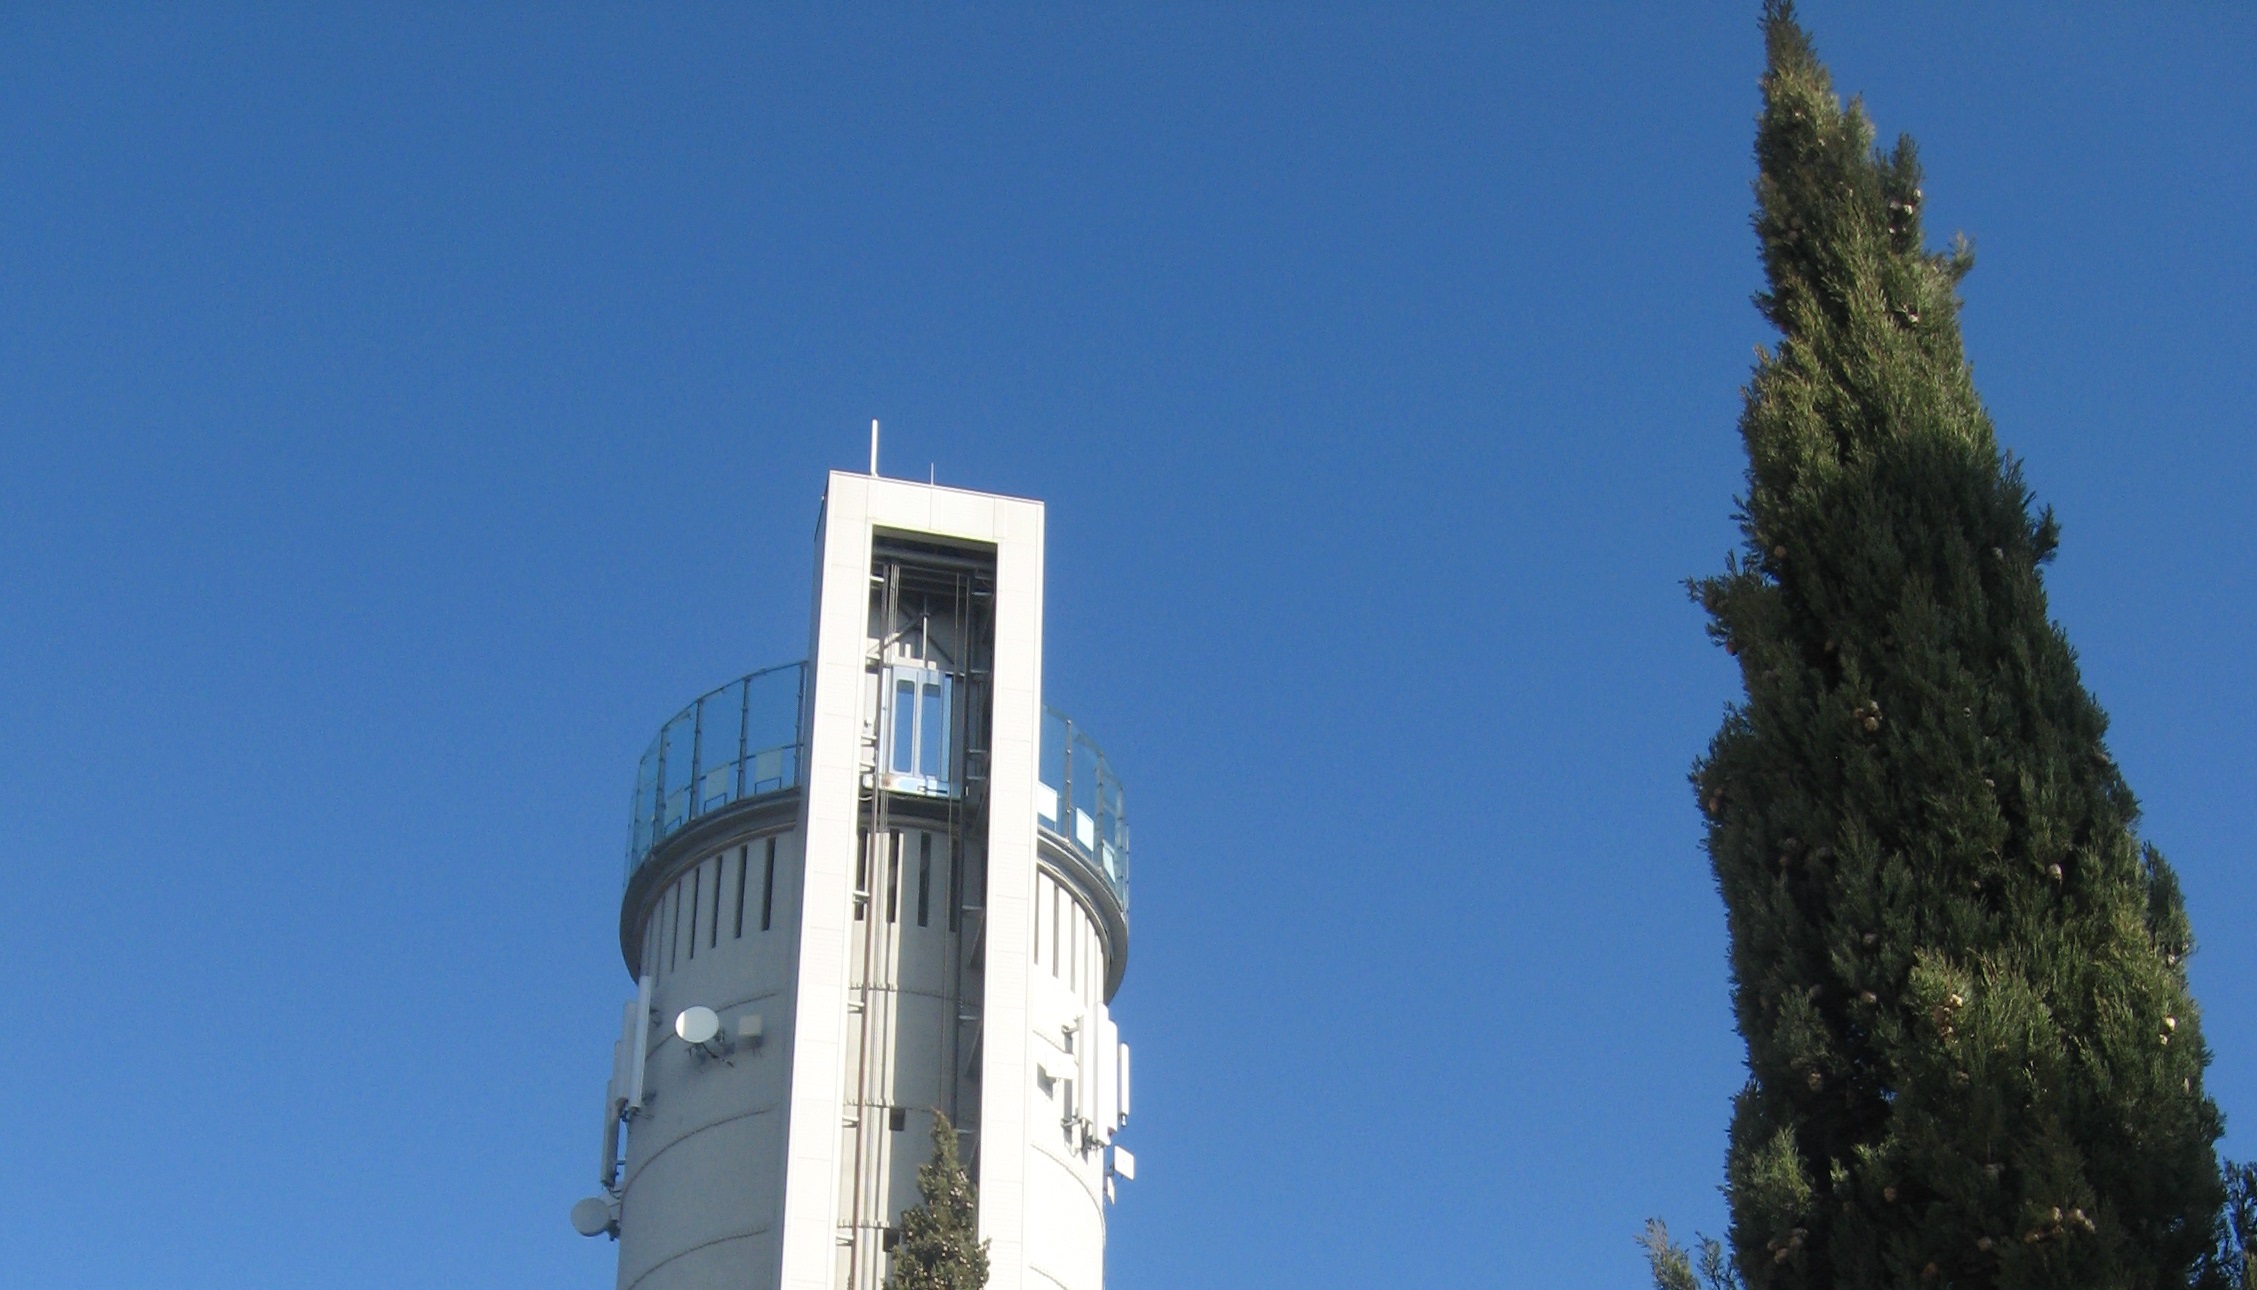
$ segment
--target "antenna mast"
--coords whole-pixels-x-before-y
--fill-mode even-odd
[[[877,419],[873,419],[871,423],[870,438],[870,456],[869,473],[873,478],[879,475],[878,461],[879,447],[879,423]]]

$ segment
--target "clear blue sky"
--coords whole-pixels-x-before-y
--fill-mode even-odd
[[[1049,502],[1048,696],[1098,733],[1128,785],[1138,856],[1132,965],[1117,1007],[1139,1054],[1138,1178],[1112,1219],[1114,1287],[1634,1286],[1642,1218],[1717,1231],[1724,1123],[1742,1052],[1727,1015],[1722,922],[1684,777],[1736,687],[1679,584],[1721,564],[1742,467],[1734,421],[1760,324],[1747,181],[1760,52],[1754,1],[1710,6],[751,7],[11,6],[0,22],[0,1085],[8,1110],[0,1278],[37,1287],[609,1287],[614,1246],[573,1236],[625,977],[613,930],[632,769],[656,725],[701,689],[804,652],[812,528],[824,469],[859,466],[878,416],[890,471]],[[1931,232],[1977,239],[1965,327],[1982,393],[2066,535],[2049,587],[2205,944],[2193,965],[2233,1152],[2257,1155],[2257,608],[2257,18],[2250,7],[1818,4],[1804,13],[1840,84],[1923,145]]]

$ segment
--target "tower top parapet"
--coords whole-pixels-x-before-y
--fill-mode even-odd
[[[631,807],[625,878],[629,882],[674,835],[701,819],[799,791],[804,750],[805,662],[797,661],[754,671],[698,697],[665,722],[640,759]],[[1125,916],[1128,907],[1129,835],[1123,788],[1101,749],[1084,728],[1047,703],[1043,708],[1036,808],[1038,827],[1059,847],[1088,865]]]

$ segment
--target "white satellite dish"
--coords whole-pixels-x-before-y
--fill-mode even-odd
[[[688,1008],[681,1012],[676,1019],[674,1028],[678,1038],[691,1045],[704,1045],[716,1038],[720,1030],[720,1022],[715,1010],[701,1005]]]
[[[608,1232],[613,1224],[608,1203],[600,1197],[589,1197],[576,1202],[571,1209],[571,1221],[575,1230],[583,1236],[592,1237]]]

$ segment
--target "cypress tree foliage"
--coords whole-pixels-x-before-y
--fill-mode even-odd
[[[905,1211],[887,1282],[888,1290],[981,1290],[989,1273],[987,1243],[977,1238],[976,1191],[960,1161],[958,1135],[947,1118],[936,1112],[932,1132],[933,1158],[917,1170],[921,1203]]]
[[[1735,1100],[1727,1164],[1731,1259],[1749,1287],[2173,1287],[2212,1280],[2222,1187],[2212,1147],[2223,1126],[2201,1083],[2207,1056],[2184,971],[2191,938],[2172,870],[2134,834],[2137,804],[2102,743],[2106,724],[2047,608],[2040,574],[2059,532],[1998,445],[1961,348],[1956,285],[1973,263],[1965,241],[1934,254],[1922,242],[1920,170],[1909,138],[1879,152],[1861,104],[1842,106],[1787,0],[1767,3],[1755,223],[1769,287],[1755,302],[1781,334],[1774,352],[1759,351],[1740,426],[1750,464],[1739,518],[1746,548],[1691,590],[1711,616],[1710,634],[1739,660],[1745,691],[1692,775],[1729,924],[1735,1017],[1747,1044],[1750,1080]],[[1688,1285],[1691,1269],[1663,1236],[1650,1247],[1657,1275]]]

